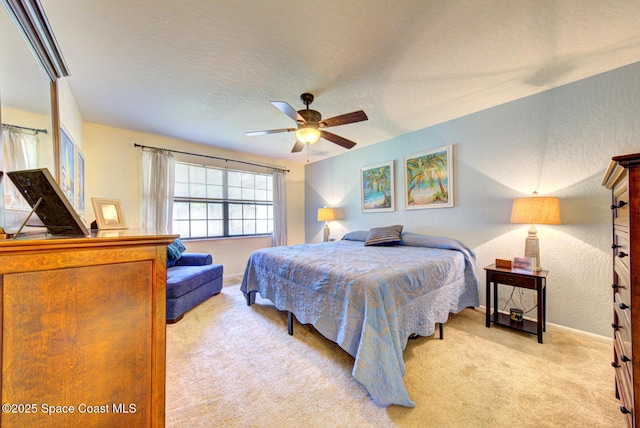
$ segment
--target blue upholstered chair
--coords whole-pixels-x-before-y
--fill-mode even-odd
[[[223,264],[213,264],[213,259],[210,254],[200,253],[185,253],[176,260],[174,265],[167,268],[166,301],[166,317],[167,323],[174,323],[182,319],[185,313],[210,297],[219,294],[222,288],[223,278]]]

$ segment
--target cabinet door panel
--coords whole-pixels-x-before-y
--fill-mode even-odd
[[[120,426],[125,416],[126,426],[149,426],[151,414],[152,353],[153,272],[152,260],[4,275],[2,282],[2,403],[36,403],[39,411],[34,414],[2,414],[2,427],[19,426]],[[67,406],[67,412],[49,416],[44,414],[45,406]],[[90,406],[94,413],[84,413]]]

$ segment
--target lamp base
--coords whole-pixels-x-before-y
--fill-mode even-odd
[[[329,238],[330,231],[327,223],[325,223],[324,230],[324,237],[323,242],[328,242]]]
[[[539,241],[537,237],[537,232],[536,227],[532,225],[529,229],[525,244],[525,257],[534,258],[534,262],[532,267],[532,271],[537,272],[541,271],[540,260]]]

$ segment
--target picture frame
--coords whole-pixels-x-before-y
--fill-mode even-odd
[[[127,228],[126,223],[122,209],[120,200],[116,199],[96,198],[91,198],[96,219],[96,223],[99,230],[125,229]]]
[[[408,156],[404,158],[404,191],[405,209],[410,210],[416,209],[443,208],[453,207],[453,145],[447,145]]]
[[[75,178],[74,173],[74,144],[67,131],[61,126],[60,131],[59,160],[58,164],[59,174],[59,186],[64,194],[72,205],[75,205],[74,194],[74,182]]]
[[[395,203],[394,162],[390,161],[361,168],[360,172],[361,192],[361,208],[363,213],[378,212],[390,212],[395,211]]]
[[[514,257],[512,271],[523,271],[528,273],[532,272],[535,265],[536,259],[529,257]]]
[[[76,181],[77,196],[76,201],[76,208],[80,213],[84,213],[85,209],[85,191],[84,187],[85,183],[85,164],[84,157],[78,148],[76,159],[76,172],[77,176]]]

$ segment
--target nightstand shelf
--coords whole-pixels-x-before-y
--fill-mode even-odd
[[[538,334],[538,322],[525,319],[521,322],[513,321],[508,314],[503,313],[499,312],[497,313],[494,311],[491,315],[490,322],[500,325],[512,328],[517,330],[536,335]]]
[[[549,272],[545,270],[537,272],[528,272],[514,271],[510,269],[497,268],[495,263],[484,268],[486,272],[486,327],[489,328],[491,323],[508,327],[538,336],[538,342],[543,344],[543,332],[546,331],[546,278]],[[511,286],[535,290],[537,295],[537,320],[533,321],[525,319],[520,322],[511,320],[510,315],[498,312],[498,284],[503,284]],[[493,285],[493,300],[491,294],[491,285]],[[491,307],[493,302],[493,313]]]

